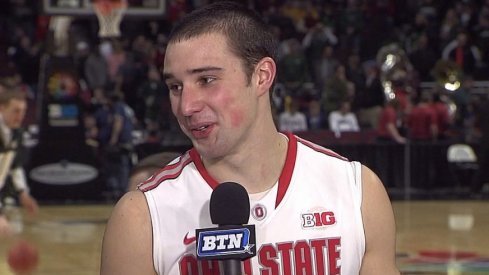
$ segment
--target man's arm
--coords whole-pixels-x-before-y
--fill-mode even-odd
[[[20,204],[25,208],[30,215],[35,215],[38,213],[39,209],[38,203],[36,199],[30,195],[26,177],[24,169],[21,167],[17,167],[11,170],[12,180],[15,188],[19,193],[18,194]]]
[[[28,214],[32,215],[36,215],[39,211],[39,206],[36,199],[30,195],[28,191],[26,190],[21,190],[19,194],[19,200],[21,205],[26,209]]]
[[[360,273],[362,275],[374,275],[378,274],[393,275],[400,274],[396,266],[395,259],[395,246],[396,232],[394,216],[391,204],[389,198],[381,181],[369,168],[362,166],[362,183],[363,189],[362,208],[361,206],[366,240],[366,249]]]
[[[123,124],[123,117],[119,114],[115,114],[114,116],[114,120],[113,122],[111,135],[109,143],[111,144],[109,145],[115,145],[118,143],[120,134],[122,132]]]
[[[0,239],[2,239],[4,237],[8,237],[12,235],[13,233],[12,227],[11,226],[6,217],[1,213],[0,214]]]
[[[120,275],[145,274],[145,275],[156,274],[153,264],[152,241],[152,229],[149,211],[144,194],[139,191],[132,191],[125,194],[116,205],[108,222],[104,236],[102,248],[101,269],[100,275],[109,275],[116,274]]]
[[[399,130],[398,132],[396,125],[392,123],[388,123],[386,127],[390,135],[397,143],[401,143],[402,144],[406,143],[406,139],[400,135]]]

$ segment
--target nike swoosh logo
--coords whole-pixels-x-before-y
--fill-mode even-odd
[[[193,237],[188,237],[188,232],[187,232],[183,240],[184,245],[189,245],[196,241],[196,237],[195,236]]]

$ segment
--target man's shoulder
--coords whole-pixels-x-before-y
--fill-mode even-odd
[[[125,193],[117,203],[115,207],[115,210],[121,211],[131,216],[138,216],[144,212],[145,213],[147,212],[146,201],[145,197],[143,193],[138,191],[130,191]]]
[[[182,181],[189,175],[194,173],[198,173],[197,168],[191,169],[186,169],[193,161],[191,156],[189,152],[187,152],[180,156],[162,168],[147,180],[139,185],[138,188],[140,191],[145,192],[158,188],[158,187],[167,185],[171,183],[176,184]]]
[[[301,151],[308,157],[313,158],[317,158],[319,159],[323,157],[327,159],[331,159],[335,160],[335,159],[343,161],[349,161],[347,158],[341,155],[333,150],[326,147],[305,139],[298,137],[297,139],[299,148],[304,148],[305,150]]]

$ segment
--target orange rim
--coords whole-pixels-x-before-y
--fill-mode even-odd
[[[117,1],[119,2],[103,0],[97,0],[99,1],[94,1],[92,4],[95,10],[99,12],[103,15],[111,14],[109,13],[114,9],[127,7],[127,3],[124,1]]]

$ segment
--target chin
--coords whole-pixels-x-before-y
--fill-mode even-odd
[[[203,158],[210,159],[214,159],[222,157],[224,154],[222,148],[216,149],[216,146],[208,147],[210,146],[204,146],[196,144],[194,146],[199,153]]]

